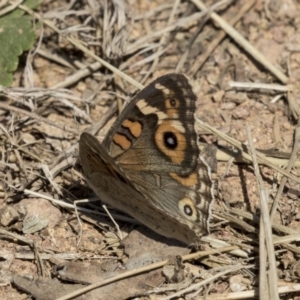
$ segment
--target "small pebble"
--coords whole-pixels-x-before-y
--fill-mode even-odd
[[[0,210],[0,224],[5,227],[8,226],[14,222],[18,220],[19,216],[19,215],[16,209],[15,209],[11,206],[6,206],[6,207]]]
[[[226,102],[221,104],[221,109],[226,110],[233,110],[236,106],[236,104],[232,102]]]
[[[233,113],[233,117],[236,119],[242,119],[244,120],[248,118],[250,114],[249,108],[244,106],[238,106],[238,107],[234,109]]]

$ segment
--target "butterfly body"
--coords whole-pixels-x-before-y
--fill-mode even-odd
[[[157,79],[141,91],[124,109],[106,136],[102,144],[89,134],[83,133],[80,140],[80,157],[86,179],[98,196],[105,202],[126,212],[155,231],[165,236],[175,238],[190,245],[209,230],[208,225],[213,197],[212,191],[213,185],[210,176],[210,169],[200,153],[197,135],[195,129],[195,112],[196,98],[186,77],[181,74],[168,74]],[[114,171],[120,176],[115,178]]]

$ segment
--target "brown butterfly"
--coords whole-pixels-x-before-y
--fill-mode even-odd
[[[210,169],[200,152],[197,135],[195,129],[195,111],[196,97],[186,77],[181,74],[169,74],[158,78],[137,94],[121,113],[101,144],[95,137],[87,133],[82,134],[79,141],[80,157],[84,175],[88,183],[103,202],[127,213],[161,235],[177,239],[187,244],[195,243],[203,235],[208,233],[211,206],[213,202],[213,184],[210,177]]]

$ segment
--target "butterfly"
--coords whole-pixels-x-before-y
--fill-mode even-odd
[[[94,136],[82,132],[79,143],[79,153],[84,176],[89,185],[103,202],[130,215],[154,231],[166,237],[174,238],[187,244],[197,243],[201,236],[208,233],[211,208],[213,201],[213,183],[211,179],[210,168],[201,154],[195,127],[195,121],[196,97],[188,80],[183,74],[172,73],[159,77],[138,93],[120,114],[101,144]]]

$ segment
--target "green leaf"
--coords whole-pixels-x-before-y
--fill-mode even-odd
[[[33,29],[32,22],[32,17],[28,15],[24,15],[24,11],[17,9],[12,12],[0,18],[0,85],[9,86],[12,84],[13,78],[13,72],[17,69],[18,63],[18,58],[24,51],[28,51],[33,45],[36,38],[36,35]],[[36,7],[40,2],[36,0],[25,1],[30,7]]]

